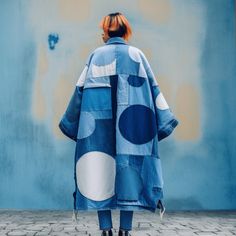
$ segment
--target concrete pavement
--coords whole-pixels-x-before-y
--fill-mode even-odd
[[[228,236],[236,235],[236,211],[165,211],[162,221],[160,218],[158,210],[155,214],[147,212],[135,212],[133,220],[133,229],[130,234],[133,236],[180,236],[178,235],[189,236],[193,235],[196,236]],[[100,236],[101,234],[98,227],[98,220],[96,212],[79,212],[77,222],[73,221],[72,216],[72,211],[42,210],[38,211],[16,210],[0,209],[0,236],[40,236],[45,235],[43,236],[81,235]],[[113,221],[114,235],[117,235],[119,224],[119,210],[112,211]]]

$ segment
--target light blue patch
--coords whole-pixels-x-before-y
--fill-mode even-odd
[[[98,66],[104,66],[110,64],[116,59],[115,54],[115,45],[110,45],[108,46],[103,46],[97,49],[92,58],[91,63]],[[103,55],[105,54],[106,56]]]
[[[117,104],[120,105],[128,105],[129,103],[129,85],[127,80],[129,75],[123,74],[119,74],[117,86]]]
[[[87,125],[83,125],[79,126],[77,138],[80,139],[85,138],[93,134],[93,133],[95,129],[95,125],[96,123],[94,118],[92,114],[88,112],[81,112],[80,115],[80,120],[81,124],[85,124]]]
[[[149,85],[147,79],[144,79],[144,84],[143,82],[142,86],[136,87],[129,85],[129,103],[130,105],[137,104],[137,99],[139,104],[152,108],[154,112],[153,101],[153,100],[148,91],[150,91]]]
[[[116,59],[115,52],[114,47],[115,49],[115,45],[110,45],[108,46],[104,46],[97,48],[93,54],[94,55],[90,58],[89,65],[90,65],[87,72],[87,77],[93,77],[94,75],[92,70],[93,66],[93,65],[98,66],[104,67],[108,65],[111,65],[114,61]],[[106,55],[104,58],[104,53],[106,53]],[[95,76],[98,77],[100,76]]]
[[[81,106],[81,110],[84,111],[96,111],[111,110],[112,108],[111,88],[108,84],[104,85],[105,84],[97,84],[95,85],[90,87],[84,88],[83,93],[83,97]]]
[[[99,111],[92,111],[90,112],[93,116],[95,119],[109,119],[113,117],[112,110],[103,110]]]
[[[110,82],[110,76],[103,76],[99,77],[95,77],[97,78],[92,77],[88,77],[85,81],[84,85],[84,89],[91,87],[111,87]]]
[[[118,74],[126,74],[138,76],[140,63],[136,62],[130,58],[128,51],[129,46],[126,45],[124,46],[119,47],[119,49],[116,54],[117,62],[117,67],[116,69]]]

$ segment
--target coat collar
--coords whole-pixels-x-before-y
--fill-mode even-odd
[[[106,45],[111,44],[127,44],[127,42],[121,37],[112,37],[108,39],[105,44],[108,44]]]

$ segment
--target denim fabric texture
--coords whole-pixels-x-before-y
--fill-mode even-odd
[[[155,212],[159,200],[163,200],[163,187],[162,166],[158,148],[159,142],[171,134],[179,122],[166,101],[155,76],[147,59],[142,51],[136,47],[129,45],[122,37],[113,37],[89,54],[83,70],[80,75],[66,110],[61,119],[59,125],[60,129],[67,137],[76,142],[74,160],[74,173],[75,189],[73,193],[74,201],[74,210],[107,210],[116,209],[133,211],[138,210],[146,210]]]

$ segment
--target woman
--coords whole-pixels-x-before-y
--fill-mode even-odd
[[[102,235],[113,235],[112,226],[111,209],[120,209],[120,223],[118,236],[129,235],[132,228],[133,211],[146,210],[154,213],[156,208],[160,208],[160,217],[162,218],[165,208],[162,203],[163,195],[163,184],[161,162],[158,150],[158,142],[170,135],[179,122],[169,107],[161,91],[147,59],[141,50],[127,43],[132,33],[129,22],[120,12],[107,15],[101,20],[100,25],[103,30],[102,36],[105,44],[97,48],[88,56],[85,67],[79,77],[69,104],[59,124],[61,131],[67,136],[76,142],[74,177],[75,181],[74,202],[74,213],[80,210],[97,210],[99,225]]]

